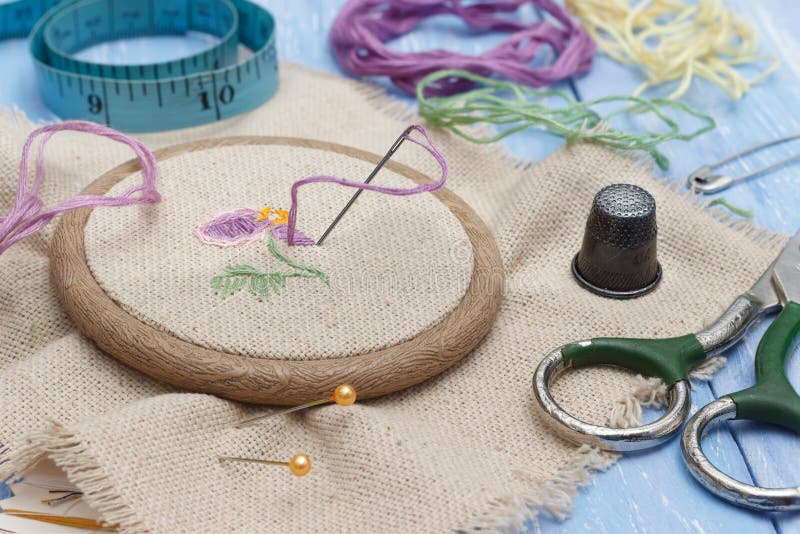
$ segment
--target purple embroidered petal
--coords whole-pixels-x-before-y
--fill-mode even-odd
[[[197,226],[194,232],[195,237],[202,243],[222,247],[234,246],[248,242],[262,239],[270,224],[268,220],[256,221],[260,213],[251,209],[239,209],[233,211],[220,214],[212,219]]]
[[[288,224],[280,224],[271,228],[272,234],[277,239],[286,242],[288,241]],[[294,245],[305,246],[312,246],[316,244],[314,240],[305,235],[298,230],[295,230],[294,237]]]

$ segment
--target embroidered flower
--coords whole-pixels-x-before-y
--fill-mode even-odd
[[[225,269],[223,273],[212,278],[211,286],[215,294],[220,294],[224,297],[233,296],[245,288],[252,294],[264,301],[268,301],[271,295],[280,293],[290,278],[316,278],[329,286],[328,277],[320,270],[311,266],[301,264],[285,256],[277,250],[276,240],[288,242],[288,211],[266,207],[259,211],[245,208],[219,214],[210,220],[200,224],[194,230],[195,237],[202,243],[222,247],[228,247],[263,239],[270,229],[268,248],[273,257],[291,269],[287,271],[263,271],[247,264],[231,266]],[[315,245],[315,241],[296,230],[293,244],[310,246]]]
[[[238,246],[245,243],[262,239],[268,229],[277,240],[288,242],[288,210],[266,207],[259,211],[245,208],[219,214],[209,221],[199,224],[195,229],[194,234],[201,243],[222,247]],[[294,245],[307,246],[316,245],[315,241],[296,229],[294,239]]]

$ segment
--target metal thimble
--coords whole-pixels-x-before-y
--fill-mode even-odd
[[[586,225],[582,246],[572,263],[572,272],[580,284],[594,293],[607,297],[623,299],[644,295],[655,288],[662,276],[662,270],[657,258],[657,239],[656,204],[652,195],[640,187],[627,184],[615,184],[603,188],[596,194]]]

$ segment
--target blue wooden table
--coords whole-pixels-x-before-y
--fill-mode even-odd
[[[751,532],[755,533],[800,532],[800,515],[754,514],[722,503],[708,494],[690,477],[683,465],[677,439],[655,451],[627,455],[579,494],[573,515],[563,523],[543,516],[530,525],[530,532],[667,532],[686,531],[712,533]],[[762,39],[761,52],[781,58],[782,68],[738,102],[732,102],[714,85],[698,82],[682,100],[714,116],[719,128],[691,143],[671,142],[662,147],[673,163],[667,175],[680,182],[693,169],[761,141],[800,131],[800,57],[800,34],[796,31],[800,18],[800,3],[792,0],[730,0],[725,3],[744,16],[756,27]],[[708,433],[704,450],[718,467],[739,479],[765,486],[800,486],[800,436],[755,424],[733,422]],[[325,36],[343,0],[260,0],[277,17],[279,57],[345,76],[331,55]],[[794,233],[800,225],[800,182],[800,164],[741,185],[722,193],[730,203],[753,209],[755,223],[776,232]],[[5,78],[0,88],[0,105],[16,105],[34,119],[53,119],[39,98],[24,41],[0,42],[0,61],[6,72],[16,72],[17,76]],[[423,24],[417,31],[390,44],[398,50],[419,50],[440,47],[476,53],[501,40],[501,35],[474,35],[453,18],[439,17]],[[728,364],[710,383],[696,384],[692,395],[695,409],[724,394],[753,384],[753,361],[757,344],[766,327],[764,323],[729,355]],[[599,54],[590,73],[559,85],[582,100],[610,94],[629,94],[642,80],[635,67],[620,65]],[[83,55],[97,59],[144,62],[164,59],[164,49],[172,54],[198,50],[203,39],[189,40],[170,39],[167,47],[146,38],[88,50]],[[526,131],[506,141],[509,150],[532,161],[543,158],[562,145],[561,139]],[[736,174],[788,156],[800,149],[800,142],[775,148],[746,161],[733,163],[731,169]],[[796,356],[790,361],[792,385],[800,391],[800,369]],[[520,15],[534,21],[541,15],[529,7]],[[402,98],[385,80],[376,79],[391,92]],[[705,318],[708,310],[696,310]]]

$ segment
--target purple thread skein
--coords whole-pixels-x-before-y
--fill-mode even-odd
[[[288,245],[293,246],[294,242],[298,204],[298,198],[297,191],[301,186],[312,183],[333,183],[344,186],[378,192],[390,195],[405,196],[435,191],[443,186],[448,176],[448,167],[444,157],[435,145],[426,130],[421,125],[415,125],[411,128],[421,133],[428,144],[423,143],[405,134],[405,139],[423,148],[431,154],[440,165],[442,173],[440,179],[435,182],[422,184],[406,189],[400,188],[386,187],[347,180],[332,176],[313,176],[296,181],[291,188],[291,206],[288,217],[287,240]]]
[[[347,0],[335,20],[329,34],[329,42],[340,65],[351,74],[363,76],[386,75],[399,89],[413,95],[418,81],[431,72],[448,69],[463,69],[485,77],[495,74],[528,86],[537,87],[549,85],[590,69],[596,45],[580,25],[572,20],[560,5],[551,0],[503,0],[462,5],[462,0]],[[495,48],[474,56],[439,49],[415,53],[407,53],[390,50],[383,44],[412,30],[424,19],[441,14],[456,15],[472,28],[479,30],[512,32],[511,36]],[[526,23],[499,15],[515,11],[527,1],[549,14],[561,27],[547,21]],[[445,80],[439,85],[426,88],[430,97],[462,92],[473,86],[466,80]],[[530,65],[545,45],[551,47],[557,56],[551,65],[536,68]]]
[[[42,127],[31,132],[23,148],[19,171],[17,194],[10,213],[5,217],[0,217],[0,255],[18,241],[31,235],[43,228],[57,215],[74,209],[157,203],[161,198],[156,189],[157,165],[155,157],[141,142],[122,133],[102,125],[86,121],[69,121]],[[143,179],[141,184],[129,188],[117,197],[90,195],[78,195],[51,208],[44,209],[44,204],[37,196],[44,177],[44,148],[53,135],[60,131],[72,131],[89,133],[111,139],[130,147],[141,163]],[[35,177],[32,185],[28,185],[28,163],[30,148],[39,135]]]

